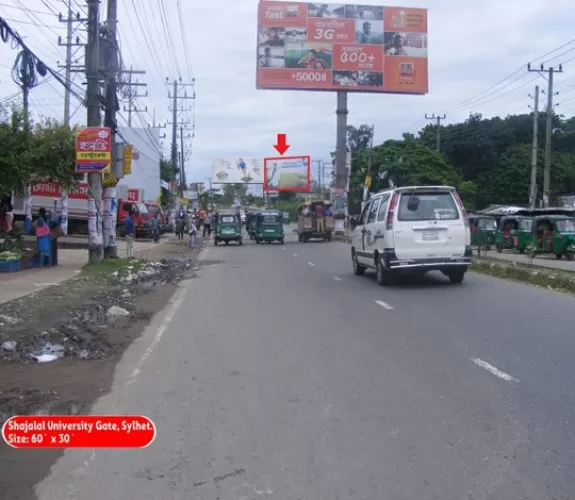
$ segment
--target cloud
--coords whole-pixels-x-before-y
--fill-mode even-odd
[[[211,173],[211,159],[218,157],[273,155],[276,133],[287,133],[292,153],[305,154],[327,160],[335,144],[336,116],[336,97],[335,93],[291,91],[264,91],[255,89],[257,0],[213,1],[202,3],[182,1],[185,34],[191,68],[186,66],[176,0],[152,2],[135,0],[136,9],[121,4],[119,15],[120,42],[125,65],[147,70],[148,97],[137,104],[142,108],[147,104],[149,112],[134,115],[134,125],[151,124],[153,109],[157,120],[172,121],[168,97],[172,91],[165,81],[181,77],[185,83],[196,77],[196,134],[187,170],[189,180],[202,180]],[[374,124],[378,142],[428,124],[424,113],[448,114],[446,122],[463,120],[471,111],[488,115],[528,111],[529,95],[538,75],[520,70],[505,88],[498,87],[465,104],[459,104],[482,92],[536,58],[572,39],[570,20],[575,18],[575,2],[564,0],[555,0],[552,5],[542,0],[491,0],[475,1],[435,0],[429,7],[429,65],[430,93],[425,96],[349,94],[349,124]],[[30,46],[55,66],[57,55],[63,61],[64,53],[55,46],[56,36],[45,27],[39,33],[19,22],[28,19],[21,10],[12,9],[9,16],[22,35],[29,36]],[[44,112],[58,117],[62,115],[62,92],[55,84],[42,86],[33,92],[35,113]],[[575,56],[574,44],[547,57],[555,65]],[[9,68],[0,67],[3,96],[18,89],[10,83]],[[557,88],[563,90],[573,70],[567,63],[564,75],[557,75]],[[16,53],[5,45],[0,48],[3,61],[11,61]],[[39,16],[45,24],[61,27],[51,16]],[[403,6],[422,6],[419,0],[405,0]],[[180,119],[193,120],[190,111],[178,115]],[[161,3],[166,5],[168,19],[164,19]],[[79,111],[77,117],[83,120],[86,115]],[[169,146],[170,129],[164,142]],[[539,77],[538,83],[545,86],[545,80]]]

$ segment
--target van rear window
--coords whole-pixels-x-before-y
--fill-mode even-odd
[[[398,210],[398,221],[404,221],[441,220],[456,220],[460,218],[459,211],[451,192],[432,192],[418,191],[414,194],[408,193],[403,193],[400,200]],[[410,211],[409,203],[412,196],[414,201],[420,201],[415,209]]]

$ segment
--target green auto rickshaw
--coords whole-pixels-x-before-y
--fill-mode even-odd
[[[250,238],[250,240],[255,240],[256,226],[256,224],[257,216],[259,212],[255,211],[251,212],[247,212],[249,213],[246,215],[246,231],[247,231]]]
[[[212,219],[212,228],[214,236],[214,245],[217,246],[221,241],[228,245],[230,241],[237,241],[241,246],[243,242],[242,233],[242,223],[240,213],[229,212],[221,213],[215,213]]]
[[[517,214],[502,217],[499,222],[495,238],[495,245],[497,252],[501,253],[503,250],[510,249],[523,253],[529,246],[532,240],[533,217],[525,215],[518,215]]]
[[[492,216],[477,214],[471,214],[469,218],[471,233],[471,245],[481,247],[490,250],[491,246],[495,245],[497,229],[498,227],[497,219]]]
[[[256,245],[266,241],[270,244],[274,241],[277,241],[282,244],[284,243],[283,214],[282,212],[274,210],[268,210],[257,213],[255,221],[255,234],[254,234]]]
[[[540,254],[551,253],[555,254],[556,258],[561,259],[564,255],[567,260],[572,261],[575,255],[575,218],[564,215],[543,215],[534,217],[534,226],[533,230],[534,234],[533,243],[534,241],[535,252]]]

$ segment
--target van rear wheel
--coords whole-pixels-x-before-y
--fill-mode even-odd
[[[445,273],[449,279],[452,284],[461,284],[464,279],[465,273],[466,272],[457,270],[458,271],[451,271],[447,273]]]
[[[354,252],[352,256],[353,270],[354,274],[358,276],[364,275],[366,269],[364,266],[360,265],[357,259],[357,257]]]
[[[390,272],[384,268],[382,260],[378,259],[376,263],[376,271],[377,281],[380,286],[389,286],[392,282]]]

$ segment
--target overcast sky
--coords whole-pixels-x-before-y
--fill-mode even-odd
[[[260,157],[273,155],[276,133],[287,133],[292,154],[310,154],[316,159],[327,159],[335,144],[335,116],[336,94],[328,92],[268,91],[255,89],[257,0],[182,0],[184,36],[181,27],[176,0],[120,0],[119,34],[124,66],[148,72],[138,78],[148,84],[148,97],[137,99],[136,106],[149,112],[134,114],[133,126],[151,125],[154,111],[157,123],[171,120],[166,79],[180,78],[188,84],[195,77],[196,108],[182,113],[181,118],[195,123],[195,136],[187,164],[188,181],[203,181],[210,175],[212,158],[226,157]],[[520,68],[528,63],[564,64],[564,73],[556,76],[558,110],[568,115],[575,113],[575,43],[573,31],[575,4],[572,0],[435,0],[431,2],[404,0],[401,5],[429,8],[429,94],[424,96],[378,95],[349,95],[349,125],[375,124],[376,142],[399,137],[405,132],[415,132],[426,123],[425,113],[448,114],[445,123],[461,121],[472,111],[488,116],[527,112],[534,84],[546,85],[545,79]],[[0,14],[24,39],[40,59],[53,68],[65,60],[65,49],[58,46],[58,34],[65,38],[65,24],[59,23],[55,13],[67,11],[62,0],[0,0]],[[32,90],[31,105],[34,116],[63,117],[63,89],[57,82],[49,81]],[[0,44],[0,103],[19,91],[11,77],[11,66],[18,52],[9,44]],[[85,113],[74,97],[72,101],[73,122],[85,124]],[[85,1],[74,0],[73,11],[86,13]],[[82,92],[83,75],[77,75],[73,89]],[[85,26],[77,24],[77,35],[85,41]],[[124,125],[128,113],[122,110],[120,124]],[[162,4],[168,16],[164,27]],[[78,50],[76,57],[81,64],[82,56]],[[378,5],[366,0],[364,5]],[[104,18],[106,2],[102,4]]]

